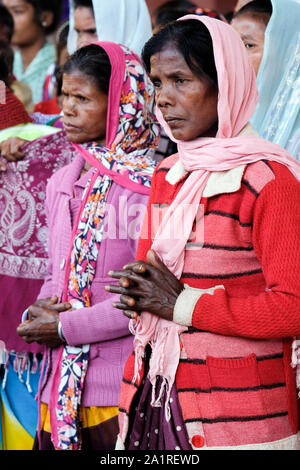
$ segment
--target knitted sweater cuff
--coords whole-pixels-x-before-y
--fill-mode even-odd
[[[174,308],[173,319],[174,322],[185,326],[191,326],[193,313],[196,305],[201,296],[205,294],[213,295],[216,289],[225,289],[223,285],[218,285],[211,288],[205,289],[201,289],[193,288],[185,284],[184,288],[178,297]]]

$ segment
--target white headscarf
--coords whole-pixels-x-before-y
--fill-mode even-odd
[[[251,121],[252,125],[262,138],[280,145],[291,153],[300,162],[300,28],[300,0],[272,0],[273,12],[265,33],[264,53],[257,77],[257,83],[259,95],[259,101]]]
[[[92,0],[98,39],[100,41],[109,41],[125,45],[131,49],[139,55],[145,43],[152,35],[152,28],[150,16],[145,0]],[[68,48],[69,54],[75,52],[77,41],[77,34],[74,28],[74,0],[69,0],[70,10],[70,26],[68,42]]]

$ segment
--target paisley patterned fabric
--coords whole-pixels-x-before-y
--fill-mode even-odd
[[[49,179],[56,171],[71,161],[76,152],[71,146],[66,146],[66,138],[63,132],[41,138],[25,146],[25,158],[20,161],[8,163],[6,173],[0,173],[0,274],[16,277],[40,279],[45,279],[47,264],[47,239],[48,235],[44,203],[46,195],[46,186]]]
[[[150,188],[151,179],[156,163],[151,157],[155,150],[159,136],[159,128],[153,113],[153,87],[138,57],[126,47],[110,43],[99,43],[105,50],[110,58],[112,69],[111,76],[115,77],[116,70],[120,73],[118,66],[123,60],[125,75],[120,81],[111,80],[109,90],[106,140],[108,148],[94,142],[73,146],[97,169],[87,184],[73,229],[69,258],[65,275],[65,290],[62,301],[69,301],[74,309],[91,306],[90,287],[94,279],[97,258],[102,239],[105,220],[105,209],[110,188],[116,178],[121,178],[124,185],[131,180],[138,190],[141,185]],[[56,361],[49,410],[53,445],[57,449],[81,450],[82,446],[81,431],[81,411],[80,406],[89,357],[89,344],[78,347],[66,345],[61,347]],[[120,96],[120,101],[111,100],[112,96]]]

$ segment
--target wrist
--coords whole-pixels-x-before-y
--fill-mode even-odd
[[[61,321],[59,320],[57,324],[57,331],[58,335],[61,340],[61,341],[65,343],[66,342],[65,338],[63,334]]]

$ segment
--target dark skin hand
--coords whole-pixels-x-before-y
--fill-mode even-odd
[[[50,298],[38,300],[28,308],[28,315],[29,319],[19,325],[17,329],[17,334],[23,338],[27,343],[38,342],[39,344],[43,344],[49,347],[54,348],[59,346],[63,343],[60,337],[59,338],[57,327],[59,319],[59,313],[71,309],[71,304],[67,303],[58,303],[57,295]]]
[[[24,158],[24,154],[21,149],[28,141],[17,137],[13,137],[15,138],[10,138],[2,142],[0,142],[0,152],[1,156],[5,158],[8,162],[12,162],[16,161],[21,160]],[[7,168],[4,162],[0,160],[0,171],[6,171]]]
[[[147,263],[140,261],[127,264],[121,271],[111,271],[107,274],[112,278],[119,279],[119,286],[109,285],[104,288],[111,293],[120,294],[120,301],[113,303],[113,307],[123,310],[124,315],[130,318],[136,318],[141,312],[146,311],[158,316],[164,319],[172,321],[174,308],[177,298],[183,289],[183,286],[168,268],[164,264],[153,250],[149,250],[147,254]]]

